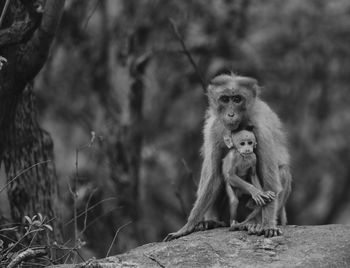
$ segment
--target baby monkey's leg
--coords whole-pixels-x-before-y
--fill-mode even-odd
[[[237,190],[235,192],[229,183],[227,182],[226,181],[225,188],[226,186],[226,190],[229,200],[230,218],[230,225],[232,226],[236,224],[237,224],[237,210],[239,202],[238,198],[236,194]]]
[[[263,206],[268,203],[275,199],[276,197],[275,193],[271,191],[264,191],[264,197],[263,195],[264,200],[266,203],[261,205],[257,203],[254,199],[249,200],[247,204],[247,207],[253,209],[253,210],[247,217],[243,222],[232,225],[231,226],[229,230],[231,231],[238,230],[247,230],[249,234],[261,234],[263,229],[262,227],[261,220],[262,206]],[[255,174],[251,176],[251,181],[254,186],[258,189],[262,191],[262,187],[258,178]]]

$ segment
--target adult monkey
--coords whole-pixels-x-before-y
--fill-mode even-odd
[[[215,77],[208,86],[209,107],[204,128],[204,141],[202,152],[204,157],[200,181],[197,192],[197,199],[185,225],[178,231],[167,235],[165,242],[188,234],[198,229],[199,222],[204,226],[212,225],[217,226],[223,226],[219,221],[220,212],[213,205],[224,183],[222,172],[222,159],[228,151],[223,139],[224,133],[228,130],[234,132],[243,128],[250,123],[254,126],[253,131],[257,139],[258,176],[262,181],[263,191],[273,191],[277,198],[262,208],[262,213],[257,214],[254,218],[245,223],[242,228],[246,230],[251,234],[263,234],[267,237],[273,237],[281,234],[281,230],[277,226],[277,217],[279,217],[282,224],[286,224],[286,218],[284,206],[291,190],[291,177],[289,167],[289,155],[285,135],[282,129],[282,125],[277,115],[271,110],[269,106],[258,97],[258,86],[256,80],[248,77],[227,74]],[[204,225],[202,221],[204,215]]]

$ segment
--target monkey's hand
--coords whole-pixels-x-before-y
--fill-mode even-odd
[[[176,232],[170,233],[165,237],[163,241],[165,242],[173,240],[178,238],[189,234],[193,232],[195,228],[195,226],[190,225],[190,226],[186,224],[181,229]]]

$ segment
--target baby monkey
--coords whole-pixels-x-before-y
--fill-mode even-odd
[[[256,166],[257,160],[253,149],[256,148],[257,144],[255,136],[252,131],[242,130],[234,133],[229,133],[224,135],[224,141],[226,145],[230,150],[223,160],[223,175],[224,175],[226,191],[228,195],[229,199],[231,230],[238,229],[254,217],[258,213],[261,211],[261,207],[275,199],[275,193],[270,191],[263,191],[258,177],[256,173]],[[254,209],[242,223],[238,223],[236,219],[239,200],[237,199],[243,194],[250,194],[256,205],[251,202],[248,202],[247,206]]]

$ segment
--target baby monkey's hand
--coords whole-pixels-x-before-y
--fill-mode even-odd
[[[271,191],[267,191],[263,192],[263,197],[266,202],[267,203],[268,203],[274,200],[276,197],[275,193]]]
[[[252,198],[257,205],[259,206],[263,206],[275,199],[275,193],[271,191],[264,191],[264,192],[255,188],[253,189],[255,190],[251,190],[251,194]]]

